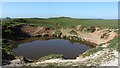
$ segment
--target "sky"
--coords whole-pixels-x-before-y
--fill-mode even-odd
[[[0,0],[3,2],[119,2],[120,0]]]
[[[93,18],[108,19],[117,19],[118,17],[118,3],[116,2],[3,2],[2,5],[2,17],[9,17],[16,18],[21,17],[25,18],[30,17],[30,18],[37,17],[44,18],[55,17],[59,17],[63,16],[67,17],[80,18]]]

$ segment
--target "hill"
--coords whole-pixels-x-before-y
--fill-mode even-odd
[[[64,27],[62,28],[73,27],[79,25],[81,25],[87,27],[95,26],[98,27],[113,28],[118,28],[118,20],[110,19],[79,19],[67,17],[55,17],[53,18],[18,18],[10,19],[6,19],[2,21],[3,25],[6,23],[20,23],[18,24],[22,23],[29,24],[36,26],[46,26],[54,28],[59,28]]]

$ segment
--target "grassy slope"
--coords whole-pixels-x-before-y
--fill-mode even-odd
[[[70,27],[78,25],[87,26],[98,26],[105,27],[114,28],[118,28],[118,21],[116,20],[110,20],[96,19],[79,19],[64,17],[60,17],[58,18],[51,18],[47,19],[39,18],[24,18],[24,20],[26,20],[28,24],[36,25],[45,26],[56,28],[57,28],[64,27],[62,28]],[[59,25],[60,26],[57,25],[58,23]]]
[[[78,25],[87,26],[99,26],[104,27],[117,28],[118,24],[117,20],[109,20],[95,19],[81,19],[67,18],[53,18],[49,19],[35,19],[37,20],[33,19],[28,19],[31,20],[32,24],[43,25],[45,25],[53,27],[58,27],[56,26],[55,25],[56,23],[60,23],[60,26],[59,27],[69,27]],[[35,22],[32,22],[33,21]]]

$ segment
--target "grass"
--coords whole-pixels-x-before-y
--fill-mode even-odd
[[[25,21],[21,22],[23,21],[18,21],[18,20],[16,21],[20,23],[24,23],[31,24],[37,26],[47,26],[53,28],[59,28],[63,27],[64,28],[71,27],[75,26],[80,25],[87,27],[98,26],[98,27],[113,28],[118,28],[118,21],[116,20],[104,19],[106,20],[102,19],[79,19],[64,17],[60,17],[56,18],[49,18],[45,19],[41,18],[24,18],[22,19],[26,21],[24,22]],[[7,22],[12,23],[13,22],[17,22],[14,20],[17,20],[15,19],[8,19],[10,20],[5,20],[1,21],[4,22],[1,24],[5,24]]]
[[[83,57],[90,56],[90,55],[95,53],[99,51],[105,49],[102,47],[95,47],[97,48],[93,48],[84,53],[83,52]]]
[[[13,52],[12,51],[13,46],[11,41],[3,39],[2,45],[2,49],[9,52]]]
[[[99,51],[105,48],[103,46],[102,48],[99,44],[99,46],[95,48],[93,48],[84,53],[83,56],[90,56],[90,55]],[[107,48],[109,48],[112,49],[110,48],[114,49],[115,48],[116,49],[119,47],[117,43],[118,43],[118,39],[120,39],[118,36],[117,38],[115,38],[107,43],[110,43]],[[118,49],[118,50],[119,50],[120,49]]]
[[[58,64],[53,63],[55,64],[52,63],[47,64],[45,67],[50,68],[59,68]]]
[[[63,58],[63,55],[59,54],[49,54],[49,55],[41,57],[42,58],[38,59],[38,61],[42,61],[47,60],[59,58]]]
[[[120,38],[118,37],[115,38],[107,43],[110,43],[108,47],[110,48],[114,48],[118,50],[120,52],[119,48],[120,48],[118,40],[119,42]]]

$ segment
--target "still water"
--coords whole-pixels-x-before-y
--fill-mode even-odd
[[[51,54],[60,54],[64,55],[64,58],[69,59],[73,59],[75,58],[86,51],[87,50],[91,48],[91,47],[88,46],[84,44],[82,44],[78,42],[72,42],[68,40],[60,39],[50,39],[48,40],[36,40],[29,42],[25,42],[18,45],[17,48],[13,49],[14,52],[18,55],[23,56],[30,59],[37,59],[44,56]]]

